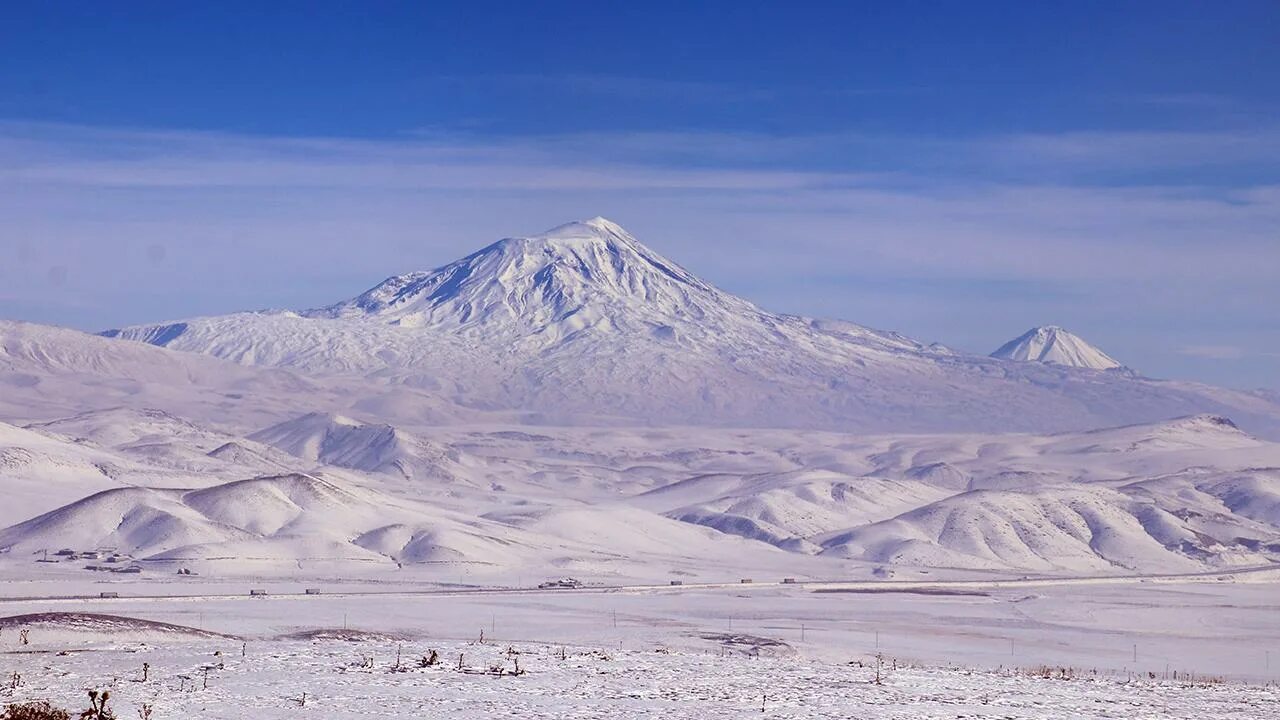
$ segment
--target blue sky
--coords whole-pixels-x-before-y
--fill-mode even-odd
[[[773,310],[839,317],[982,353],[1036,324],[1063,324],[1145,373],[1247,387],[1280,384],[1280,8],[1275,2],[1185,3],[483,3],[252,3],[7,4],[0,11],[0,208],[0,316],[93,328],[250,308],[312,306],[353,295],[387,275],[442,264],[500,236],[532,233],[571,219],[604,214],[700,275]]]

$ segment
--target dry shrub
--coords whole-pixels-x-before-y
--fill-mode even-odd
[[[90,690],[88,694],[90,701],[90,708],[82,712],[79,716],[81,720],[115,720],[115,715],[107,706],[110,696],[110,691],[105,691]]]
[[[53,706],[50,703],[43,701],[11,704],[6,707],[4,713],[0,716],[0,720],[70,720],[70,712]]]

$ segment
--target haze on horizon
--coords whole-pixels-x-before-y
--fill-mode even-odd
[[[440,266],[505,236],[530,235],[571,220],[603,214],[699,275],[770,310],[844,319],[983,354],[1036,325],[1063,325],[1147,375],[1196,379],[1234,387],[1280,386],[1280,237],[1280,128],[1277,124],[1280,10],[1274,3],[1244,2],[1211,9],[1192,3],[1018,7],[779,8],[751,3],[605,8],[573,3],[541,7],[402,8],[369,16],[358,6],[255,6],[7,7],[0,12],[0,164],[0,317],[96,329],[263,307],[312,307],[356,294],[390,275]]]

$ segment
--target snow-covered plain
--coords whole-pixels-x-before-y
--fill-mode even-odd
[[[1267,653],[1280,639],[1268,615],[1277,612],[1276,598],[1266,583],[1216,581],[1187,584],[1018,587],[952,594],[842,594],[776,586],[739,589],[488,594],[475,596],[331,596],[206,599],[198,601],[5,602],[8,611],[49,613],[74,608],[238,636],[194,638],[161,626],[27,616],[0,629],[4,673],[19,672],[21,685],[0,691],[6,700],[46,699],[79,708],[87,688],[110,689],[125,718],[143,703],[153,705],[154,717],[292,717],[297,715],[411,717],[443,711],[458,717],[694,717],[762,714],[769,717],[953,718],[958,717],[1071,718],[1088,717],[1265,718],[1280,708],[1280,694]],[[494,675],[489,668],[516,669],[525,675]],[[433,649],[441,665],[419,667]],[[29,628],[29,645],[20,645],[17,627]],[[148,682],[141,682],[142,663],[148,663]]]
[[[226,652],[211,689],[181,693],[170,686],[228,640],[112,623],[75,630],[52,620],[0,621],[1,658],[26,678],[9,696],[75,700],[85,686],[117,682],[120,702],[156,702],[157,716],[270,717],[307,711],[408,717],[430,702],[472,716],[557,714],[570,706],[586,716],[738,714],[761,709],[780,717],[1062,717],[1122,715],[1263,717],[1274,704],[1272,653],[1280,664],[1280,408],[1276,396],[1144,378],[1061,328],[1034,329],[987,359],[848,323],[775,315],[707,284],[599,218],[497,243],[446,267],[391,278],[355,298],[313,311],[245,313],[94,334],[0,321],[0,607],[3,615],[91,611],[250,638],[255,667]],[[392,644],[475,654],[477,668],[499,645],[467,645],[487,625],[490,638],[521,645],[529,675],[497,678],[442,671],[386,672]],[[374,633],[358,643],[303,642],[295,634],[343,627]],[[868,660],[878,649],[906,664],[880,685],[868,684]],[[1228,686],[1165,682],[1165,667],[1231,680]],[[144,655],[162,672],[153,686],[125,681]],[[586,583],[583,590],[534,592],[538,582],[570,575]],[[1074,680],[1044,679],[1026,670],[1044,665],[1075,668]],[[348,668],[340,657],[376,652],[376,668]],[[34,645],[12,648],[19,624],[30,629]],[[305,690],[317,700],[303,709],[289,695]],[[570,659],[549,661],[565,645]]]
[[[24,673],[25,684],[9,695],[16,700],[54,698],[66,707],[84,707],[82,692],[67,690],[77,684],[111,689],[117,708],[130,714],[146,704],[155,717],[292,718],[301,716],[406,718],[440,714],[461,718],[524,717],[712,717],[845,718],[1221,718],[1266,717],[1277,709],[1280,691],[1267,687],[1093,675],[1085,669],[1063,680],[1058,669],[1018,668],[979,671],[889,664],[876,684],[873,658],[854,666],[801,659],[643,650],[563,648],[523,644],[483,645],[443,642],[357,644],[343,641],[285,642],[255,647],[252,657],[239,657],[235,643],[205,643],[61,657]],[[142,661],[170,675],[137,682]],[[415,667],[430,649],[443,654],[443,666]],[[518,659],[524,676],[498,676],[487,673],[489,667],[511,670]],[[396,650],[413,653],[398,671],[393,660]],[[460,655],[467,666],[459,671],[455,661]],[[132,678],[111,682],[110,673]],[[212,656],[220,647],[227,659]],[[375,666],[360,667],[371,656]]]

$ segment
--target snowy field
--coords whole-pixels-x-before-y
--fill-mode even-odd
[[[748,714],[782,718],[1084,718],[1265,718],[1280,710],[1280,691],[1275,687],[1093,676],[1091,672],[1061,680],[1060,670],[1011,669],[984,671],[883,664],[878,685],[874,660],[847,665],[788,656],[675,652],[658,649],[616,650],[500,643],[416,642],[400,643],[329,641],[253,644],[244,657],[234,641],[158,646],[127,645],[57,657],[23,657],[17,666],[24,685],[6,694],[13,698],[53,698],[65,706],[83,706],[82,687],[110,688],[121,717],[130,717],[141,704],[151,705],[154,718],[421,717],[425,714],[465,718],[514,717],[740,717]],[[441,664],[422,668],[423,655],[435,648]],[[150,664],[148,682],[141,682],[141,664]],[[512,676],[517,660],[523,675]]]
[[[4,616],[56,612],[91,612],[200,629],[228,637],[200,637],[141,626],[74,628],[61,621],[0,621],[0,673],[21,675],[21,685],[4,691],[6,702],[41,698],[79,708],[87,688],[111,688],[121,717],[135,717],[138,704],[153,704],[153,717],[419,717],[424,710],[459,717],[735,717],[749,712],[769,717],[953,718],[958,717],[1060,718],[1098,717],[1267,718],[1280,713],[1280,667],[1280,593],[1274,581],[1241,578],[1231,581],[1033,584],[952,587],[908,592],[831,592],[832,586],[629,590],[352,595],[4,601]],[[438,653],[439,665],[419,667],[431,649]],[[876,685],[876,654],[881,655],[881,684]],[[20,643],[21,627],[28,628],[28,645]],[[149,665],[147,682],[140,682],[143,662]]]
[[[79,711],[90,688],[110,689],[120,718],[229,717],[492,717],[1123,717],[1280,718],[1280,407],[1273,396],[1144,377],[1058,327],[1033,330],[988,359],[848,323],[772,314],[703,282],[602,218],[495,243],[445,268],[393,277],[350,300],[303,312],[240,313],[96,335],[0,320],[0,692],[7,703],[42,698]],[[579,589],[537,590],[538,583],[570,575]],[[440,663],[416,667],[433,648]]]

